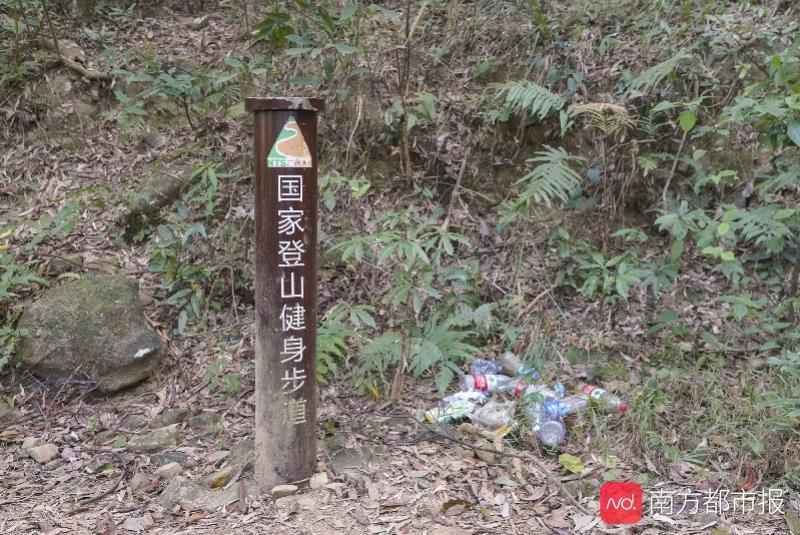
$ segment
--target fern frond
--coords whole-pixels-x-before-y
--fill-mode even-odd
[[[506,110],[526,117],[537,118],[541,121],[551,113],[559,111],[565,106],[566,102],[562,97],[533,82],[522,80],[508,82],[504,84],[497,84],[493,86],[497,91],[495,96],[502,104]]]
[[[643,71],[630,82],[628,93],[629,96],[635,92],[646,94],[650,92],[677,68],[679,64],[693,57],[689,52],[683,51],[673,57],[665,61],[651,67]]]
[[[612,135],[624,133],[636,125],[635,119],[630,115],[625,107],[620,105],[609,103],[596,102],[569,106],[569,112],[572,116],[577,117],[583,115],[588,116],[589,126],[601,131],[606,135]]]
[[[767,178],[757,186],[757,191],[762,197],[768,195],[773,194],[785,189],[800,186],[800,168],[796,167],[792,167],[781,172],[776,176]]]
[[[530,159],[529,162],[540,164],[516,183],[526,185],[515,205],[528,207],[532,204],[551,206],[557,201],[562,203],[568,201],[580,188],[582,179],[570,165],[584,161],[583,158],[572,156],[563,149],[546,146],[546,150],[537,153],[537,157]]]

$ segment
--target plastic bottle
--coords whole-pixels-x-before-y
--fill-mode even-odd
[[[463,376],[461,383],[462,390],[467,391],[476,391],[488,393],[501,392],[509,392],[519,388],[520,379],[498,374],[480,374],[470,375],[472,374]]]
[[[526,367],[519,357],[518,357],[511,352],[504,352],[498,360],[504,372],[512,376],[524,376],[532,381],[538,381],[541,377],[538,371],[531,367]]]
[[[559,400],[561,405],[561,414],[564,416],[581,412],[587,409],[590,403],[589,397],[584,394],[573,395],[567,396]]]
[[[470,374],[475,375],[500,374],[502,373],[502,367],[497,361],[486,359],[474,359],[471,363],[469,368]]]
[[[472,422],[491,430],[495,430],[505,426],[512,426],[514,413],[516,403],[513,401],[503,402],[492,400],[484,405],[476,409],[470,418]]]
[[[438,406],[424,413],[424,420],[433,423],[448,423],[460,420],[471,416],[479,406],[483,405],[488,401],[489,397],[484,393],[475,391],[469,392],[460,392],[446,397],[442,399]]]
[[[603,406],[612,412],[626,413],[628,406],[622,399],[599,387],[587,384],[582,384],[579,388],[581,392],[602,406]]]
[[[525,384],[523,388],[518,388],[514,390],[515,397],[520,397],[529,403],[542,402],[544,399],[551,398],[555,399],[559,397],[556,391],[543,384],[539,384],[529,385]]]
[[[563,443],[566,437],[566,428],[561,414],[560,401],[552,397],[548,397],[544,402],[537,402],[526,404],[524,410],[533,431],[541,443],[545,446],[553,448],[557,447]]]

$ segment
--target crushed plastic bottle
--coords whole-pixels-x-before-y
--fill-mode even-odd
[[[521,388],[520,383],[521,379],[499,374],[470,374],[463,377],[460,385],[463,391],[476,391],[488,393],[503,392],[513,392]]]
[[[559,397],[557,392],[544,384],[539,384],[529,385],[525,384],[521,388],[517,388],[513,391],[516,397],[521,398],[528,402],[540,402],[545,399],[550,398],[556,399]]]
[[[522,376],[532,381],[538,381],[541,377],[540,373],[536,370],[534,368],[525,366],[521,359],[511,352],[507,351],[500,356],[499,361],[504,372],[512,376]]]
[[[524,406],[524,411],[530,423],[532,430],[542,444],[545,446],[553,448],[560,446],[564,441],[566,437],[566,429],[561,412],[561,406],[560,401],[552,397],[548,397],[542,402],[537,402],[529,403]]]
[[[449,423],[470,417],[478,407],[486,403],[490,398],[482,392],[474,391],[469,392],[459,392],[447,397],[443,398],[438,406],[425,412],[423,416],[424,420],[433,423]]]
[[[561,405],[561,411],[562,417],[584,411],[589,407],[590,403],[589,397],[584,394],[573,395],[567,396],[559,400]]]
[[[629,406],[620,398],[611,393],[606,390],[594,385],[587,384],[583,384],[578,388],[582,393],[602,406],[606,408],[611,412],[625,413]]]
[[[474,359],[470,364],[469,370],[471,375],[477,375],[500,374],[502,373],[502,366],[497,362],[493,360],[478,358],[480,359]]]
[[[491,430],[496,430],[504,426],[512,426],[516,402],[512,401],[503,402],[495,400],[492,400],[475,410],[470,418],[472,422]]]

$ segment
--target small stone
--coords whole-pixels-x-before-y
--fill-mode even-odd
[[[79,458],[79,454],[72,448],[68,446],[64,448],[61,452],[61,456],[65,461],[70,462],[76,462]]]
[[[174,462],[178,463],[182,466],[187,467],[193,466],[195,463],[186,453],[179,451],[166,451],[166,452],[154,454],[150,458],[151,465],[160,466]]]
[[[282,497],[289,496],[294,494],[298,491],[298,487],[294,485],[278,485],[273,488],[271,492],[273,499],[278,499]]]
[[[200,485],[181,476],[178,476],[171,480],[160,496],[159,500],[162,506],[166,509],[172,509],[176,504],[180,504],[187,509],[191,509],[193,502],[205,496],[206,492]]]
[[[141,435],[134,436],[128,443],[128,448],[132,451],[144,452],[161,450],[171,446],[176,446],[178,442],[178,424],[172,424]]]
[[[191,24],[191,28],[196,31],[201,29],[207,26],[208,22],[208,15],[199,17],[193,19]]]
[[[328,475],[324,472],[320,472],[311,476],[309,484],[311,489],[317,489],[325,487],[329,482]]]
[[[235,474],[237,474],[242,467],[234,465],[228,465],[204,478],[204,483],[210,488],[221,488],[228,484]]]
[[[28,437],[24,439],[21,447],[23,451],[27,452],[32,449],[43,444],[43,439],[36,437]]]
[[[153,418],[150,424],[150,428],[159,428],[182,422],[188,417],[190,411],[186,408],[176,408],[172,409],[167,409]]]
[[[29,456],[37,462],[41,464],[46,464],[55,458],[58,454],[58,447],[53,444],[44,444],[46,445],[37,446],[29,449],[28,452]]]
[[[160,467],[155,472],[158,477],[162,479],[171,479],[176,476],[182,473],[183,469],[180,464],[175,462],[171,462]]]
[[[221,415],[213,413],[202,413],[189,419],[188,424],[191,428],[203,434],[208,435],[215,434],[223,430],[223,419]]]
[[[151,478],[147,475],[141,472],[136,472],[129,482],[129,487],[132,493],[136,493],[141,490],[145,490],[150,486],[152,482]]]
[[[484,450],[475,450],[475,455],[480,459],[485,462],[489,464],[494,464],[496,461],[496,457],[494,453]]]
[[[144,522],[142,517],[128,517],[123,523],[123,529],[128,531],[139,532],[145,531]]]

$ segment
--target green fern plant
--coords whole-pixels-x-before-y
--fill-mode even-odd
[[[585,116],[588,122],[587,126],[598,130],[607,136],[622,134],[635,127],[636,123],[624,106],[609,103],[596,102],[570,106],[568,112],[571,117]]]
[[[651,67],[643,71],[631,80],[629,84],[628,96],[644,95],[649,93],[665,79],[673,73],[681,63],[685,62],[692,58],[692,54],[684,50],[669,59]]]
[[[549,207],[557,202],[564,203],[574,196],[580,189],[583,179],[571,166],[584,162],[583,158],[571,155],[562,148],[554,148],[546,145],[546,150],[537,153],[536,157],[527,161],[538,164],[533,170],[520,179],[516,184],[524,186],[522,192],[513,204],[515,209],[523,208],[528,209],[533,205],[544,205]]]
[[[551,114],[560,111],[565,106],[566,102],[562,97],[533,82],[522,80],[492,85],[496,90],[495,98],[501,102],[502,109],[492,118],[496,120],[503,117],[507,117],[511,114],[516,114],[528,119],[534,118],[541,121]]]

